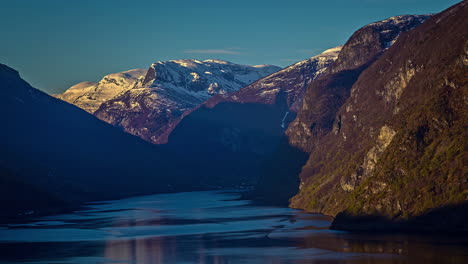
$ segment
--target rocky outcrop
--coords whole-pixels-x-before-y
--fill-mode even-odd
[[[301,171],[301,191],[291,200],[291,206],[332,215],[342,212],[334,226],[341,229],[370,228],[384,229],[383,220],[396,224],[414,222],[424,225],[424,215],[436,215],[431,212],[440,207],[449,207],[464,203],[468,198],[468,172],[464,163],[467,151],[466,132],[468,86],[467,82],[468,34],[468,5],[466,0],[431,18],[421,25],[400,35],[393,45],[358,74],[350,89],[333,109],[324,108],[319,99],[333,97],[334,93],[318,96],[315,90],[321,90],[320,82],[327,84],[323,79],[312,83],[307,92],[303,109],[288,130],[294,143],[310,151],[309,160]],[[365,220],[367,224],[357,225],[352,219]],[[454,220],[466,222],[466,216]],[[346,44],[341,54],[346,51]],[[336,64],[342,61],[339,57]]]

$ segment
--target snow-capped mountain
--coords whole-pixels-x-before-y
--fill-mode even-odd
[[[327,50],[320,54],[294,64],[259,80],[234,93],[214,97],[206,103],[212,107],[215,104],[222,102],[253,103],[274,104],[277,100],[277,96],[280,92],[285,94],[286,103],[290,111],[297,112],[302,100],[301,100],[309,83],[317,78],[324,73],[330,64],[334,62],[337,58],[342,46],[338,46]]]
[[[231,93],[240,89],[263,77],[282,69],[276,66],[268,65],[251,66],[235,64],[230,62],[219,60],[208,60],[202,61],[185,59],[187,60],[173,60],[153,63],[147,72],[146,76],[137,80],[134,86],[102,104],[94,114],[102,120],[119,127],[130,133],[138,136],[153,143],[165,143],[169,134],[185,112],[200,104],[214,95]]]
[[[117,95],[129,89],[133,88],[137,81],[145,76],[147,71],[146,69],[134,69],[132,70],[106,75],[102,80],[97,83],[91,82],[81,82],[71,87],[63,93],[61,94],[54,95],[55,97],[75,105],[91,113],[93,113],[99,108],[101,104],[113,98]]]
[[[206,99],[215,94],[224,94],[236,91],[245,86],[259,79],[281,69],[277,66],[265,65],[260,65],[252,66],[235,64],[230,62],[219,60],[208,60],[202,61],[185,59],[187,60],[176,60],[153,63],[149,69],[148,73],[141,87],[145,87],[159,89],[164,89],[168,86],[174,90],[179,90],[183,93],[188,93],[192,96],[200,97]]]

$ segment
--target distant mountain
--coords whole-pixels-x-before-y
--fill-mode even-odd
[[[220,60],[174,60],[156,62],[147,70],[139,69],[107,75],[98,83],[83,82],[76,85],[56,97],[73,104],[95,115],[100,119],[152,143],[166,143],[168,136],[186,112],[214,95],[231,93],[263,77],[280,70],[278,66],[264,65],[251,66],[236,64]]]
[[[468,1],[464,1],[439,14],[435,15],[416,28],[426,17],[407,16],[390,19],[390,29],[379,23],[372,24],[356,32],[344,47],[337,60],[322,77],[312,82],[305,95],[303,107],[295,120],[288,129],[291,143],[311,153],[300,175],[301,179],[300,192],[291,201],[291,207],[337,216],[333,227],[338,229],[363,230],[413,229],[428,231],[451,230],[467,231],[468,172],[466,167],[467,137],[468,55],[467,51],[468,31]],[[381,29],[390,30],[396,26],[408,32],[380,35]]]
[[[274,104],[279,94],[285,94],[285,103],[291,113],[296,113],[302,103],[302,99],[308,85],[311,81],[317,78],[324,73],[330,64],[336,60],[341,49],[341,46],[327,50],[320,54],[306,60],[301,61],[259,80],[236,92],[218,95],[210,99],[206,104],[212,107],[216,104],[220,102],[253,103]]]
[[[177,187],[177,183],[185,183],[177,178],[179,165],[184,164],[183,160],[160,148],[119,130],[76,107],[48,95],[32,87],[22,79],[16,71],[0,63],[0,91],[2,98],[0,121],[3,126],[0,132],[0,194],[1,220],[20,214],[33,214],[49,212],[75,206],[84,201],[108,199],[140,194],[170,191]]]
[[[101,105],[121,93],[133,88],[138,80],[146,76],[147,70],[143,69],[135,69],[132,70],[106,75],[102,80],[97,83],[89,82],[81,82],[71,87],[63,93],[61,94],[54,95],[55,97],[75,105],[90,113],[94,113]]]

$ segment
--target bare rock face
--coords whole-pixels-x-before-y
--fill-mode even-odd
[[[236,64],[219,60],[207,60],[203,61],[191,60],[173,60],[175,61],[156,62],[149,68],[145,77],[138,80],[134,86],[102,104],[94,114],[103,121],[121,128],[125,131],[155,144],[166,143],[169,135],[184,115],[190,110],[214,95],[234,92],[265,76],[278,71],[279,67],[268,65],[249,66]]]
[[[334,85],[332,78],[325,77],[311,83],[305,99],[303,108],[289,128],[288,132],[293,143],[304,148],[310,152],[309,160],[301,171],[301,191],[291,200],[291,206],[333,215],[343,212],[337,219],[336,228],[353,229],[385,228],[383,220],[390,225],[399,225],[405,222],[405,227],[425,229],[424,224],[432,224],[436,229],[438,224],[423,222],[423,215],[434,217],[435,208],[464,204],[468,199],[467,170],[465,166],[468,134],[466,129],[468,84],[466,75],[468,64],[468,5],[466,0],[436,15],[416,28],[400,34],[393,45],[386,50],[385,42],[380,44],[382,54],[368,63],[351,64],[340,58],[348,49],[346,44],[330,71],[331,76],[335,76],[343,69],[363,65],[369,65],[354,75],[351,86],[344,87],[342,82]],[[361,216],[379,216],[364,220]],[[362,220],[352,221],[352,215]],[[451,220],[465,221],[462,217]],[[338,102],[329,98],[339,98]],[[356,43],[352,39],[347,43]],[[350,57],[356,57],[352,51]]]
[[[346,70],[356,69],[368,63],[373,60],[392,45],[398,38],[400,34],[416,27],[422,23],[430,17],[430,15],[403,15],[389,18],[385,20],[373,23],[365,26],[354,33],[343,48],[343,52],[330,72],[335,73]]]
[[[350,95],[351,88],[363,71],[386,51],[398,38],[403,33],[414,28],[422,23],[431,16],[428,15],[407,15],[393,17],[385,20],[367,25],[355,32],[343,47],[338,57],[319,78],[310,84],[304,96],[303,102],[296,118],[288,128],[287,133],[291,144],[305,151],[310,152],[314,147],[315,142],[333,129],[339,129],[341,122],[339,115],[335,120],[337,112]]]

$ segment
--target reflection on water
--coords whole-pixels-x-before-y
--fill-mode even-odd
[[[306,213],[288,208],[260,206],[253,205],[244,200],[238,200],[239,194],[235,192],[192,192],[138,197],[110,202],[90,204],[88,209],[71,214],[43,217],[33,223],[11,225],[0,227],[0,263],[65,263],[82,264],[99,263],[103,264],[118,263],[146,264],[171,263],[468,263],[467,239],[460,237],[455,238],[441,236],[389,235],[356,234],[329,230],[330,220],[327,216]]]

